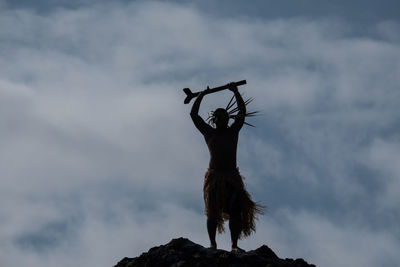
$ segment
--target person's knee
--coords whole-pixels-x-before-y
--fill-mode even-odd
[[[229,211],[230,217],[235,216],[240,216],[242,209],[242,204],[240,200],[239,194],[235,193],[234,193],[230,199],[229,204]]]
[[[229,221],[235,223],[240,222],[241,214],[238,212],[234,212],[232,213],[231,213]]]
[[[218,220],[217,218],[218,217],[212,214],[208,215],[207,216],[207,223],[214,223],[216,224]]]

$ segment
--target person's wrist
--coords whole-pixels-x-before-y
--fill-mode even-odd
[[[229,90],[235,93],[236,91],[237,93],[238,89],[235,83],[233,82],[231,83],[229,83],[228,86]]]
[[[201,93],[203,96],[208,93],[210,92],[210,88],[208,86],[207,89],[206,89],[202,91],[201,92]]]

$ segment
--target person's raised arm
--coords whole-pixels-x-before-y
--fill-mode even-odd
[[[212,127],[205,122],[198,113],[199,111],[200,105],[203,98],[209,88],[207,88],[207,89],[201,92],[198,96],[193,104],[190,114],[194,124],[199,131],[204,135],[205,135],[211,131],[212,129]]]
[[[242,127],[245,121],[246,107],[245,103],[240,93],[239,92],[237,87],[235,83],[230,83],[229,86],[229,90],[230,90],[234,93],[237,105],[238,105],[238,114],[236,115],[234,123],[231,126],[232,129],[239,131]]]

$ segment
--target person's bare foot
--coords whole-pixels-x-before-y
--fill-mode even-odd
[[[243,253],[246,251],[238,247],[232,247],[231,252],[238,253]]]

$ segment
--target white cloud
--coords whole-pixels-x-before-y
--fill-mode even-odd
[[[294,252],[301,257],[302,254],[309,254],[316,265],[325,266],[349,265],[354,266],[366,266],[370,265],[389,266],[395,263],[399,246],[398,241],[388,233],[379,231],[375,232],[370,229],[362,227],[358,225],[336,225],[329,221],[313,214],[305,212],[296,214],[290,213],[286,215],[290,222],[289,228],[293,227],[293,231],[291,234],[302,240],[302,244],[309,244],[304,246],[297,246],[298,251]]]
[[[400,181],[400,143],[396,140],[384,140],[378,139],[373,141],[366,151],[366,163],[370,165],[373,169],[377,170],[380,177],[378,178],[382,181],[383,189],[378,200],[382,209],[388,209],[397,210],[400,203],[399,195]]]

